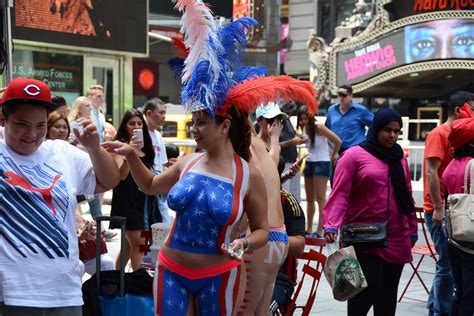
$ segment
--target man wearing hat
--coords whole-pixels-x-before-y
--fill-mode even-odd
[[[442,227],[442,219],[444,216],[445,188],[442,179],[442,175],[448,165],[452,161],[453,148],[449,145],[448,138],[451,126],[454,121],[462,117],[462,109],[470,107],[470,104],[474,97],[472,93],[465,91],[457,91],[449,97],[447,109],[447,120],[442,124],[430,131],[425,141],[423,172],[423,182],[424,200],[423,207],[425,211],[425,222],[430,234],[438,256],[434,278],[428,300],[429,315],[444,315],[449,313],[453,295],[454,286],[452,273],[448,258],[447,240]]]
[[[331,105],[328,110],[325,125],[337,135],[342,141],[341,147],[338,154],[342,154],[345,150],[362,142],[365,138],[366,128],[371,125],[374,115],[363,105],[352,100],[352,87],[348,85],[341,85],[338,89],[338,95],[339,103]]]
[[[84,266],[79,260],[75,218],[76,204],[76,195],[103,192],[112,188],[119,183],[119,173],[113,158],[99,144],[99,137],[96,127],[87,119],[82,119],[83,132],[73,131],[87,152],[85,152],[61,140],[45,140],[48,114],[53,107],[50,89],[44,82],[26,78],[16,78],[9,84],[0,101],[5,119],[4,133],[5,139],[0,141],[0,185],[2,194],[0,209],[2,224],[0,231],[0,315],[81,315],[83,302],[81,289]]]
[[[469,162],[474,159],[474,115],[469,106],[461,109],[460,113],[463,118],[456,120],[452,123],[450,133],[448,138],[450,145],[454,148],[453,159],[446,168],[442,176],[446,194],[461,194],[465,192],[464,184],[465,171]],[[456,244],[448,242],[447,247],[448,256],[453,276],[455,292],[450,308],[450,315],[474,315],[474,274],[472,267],[474,267],[474,242],[455,240]],[[465,248],[460,249],[458,245]],[[474,194],[471,190],[470,194]]]

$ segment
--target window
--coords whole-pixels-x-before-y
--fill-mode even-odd
[[[162,128],[162,136],[165,137],[177,137],[178,127],[178,123],[174,121],[165,121],[165,122]]]
[[[189,139],[193,138],[192,134],[191,129],[193,125],[193,122],[191,121],[186,123],[186,138],[191,138]]]

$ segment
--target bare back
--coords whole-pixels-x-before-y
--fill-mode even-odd
[[[269,227],[279,227],[284,225],[284,219],[280,196],[280,180],[276,164],[275,163],[266,149],[265,145],[261,139],[256,136],[252,136],[251,150],[252,154],[252,158],[249,163],[257,168],[263,175],[267,192],[268,210],[268,221]]]

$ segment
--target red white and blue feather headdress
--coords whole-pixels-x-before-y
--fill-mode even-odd
[[[211,116],[222,113],[231,106],[235,106],[242,111],[253,111],[261,104],[265,104],[269,102],[292,101],[305,103],[311,113],[317,112],[316,91],[310,82],[297,80],[288,76],[267,76],[267,70],[263,67],[242,67],[242,59],[247,41],[246,35],[249,29],[259,23],[252,18],[241,18],[227,25],[219,27],[214,19],[211,11],[204,3],[193,0],[177,0],[175,8],[183,13],[181,21],[181,31],[184,35],[184,46],[175,40],[175,46],[181,48],[184,64],[179,58],[170,60],[170,67],[181,70],[182,92],[182,101],[187,110],[191,112],[206,110]]]

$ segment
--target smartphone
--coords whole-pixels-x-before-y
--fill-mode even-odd
[[[305,153],[304,155],[299,158],[296,162],[296,164],[301,165],[302,161],[308,156],[308,153]]]
[[[141,129],[135,129],[134,128],[133,133],[136,138],[136,142],[142,145],[139,146],[137,147],[142,148],[144,145],[143,130]]]

